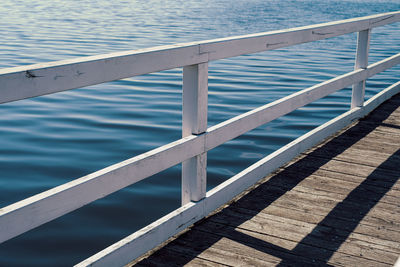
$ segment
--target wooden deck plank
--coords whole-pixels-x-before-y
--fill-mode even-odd
[[[337,138],[331,139],[329,143],[333,144],[342,145],[342,142],[353,142],[352,147],[361,149],[366,150],[370,150],[374,151],[376,149],[380,149],[381,144],[386,149],[391,150],[393,143],[399,140],[400,136],[395,134],[391,135],[381,131],[376,131],[384,127],[378,127],[372,132],[366,134],[364,138],[360,139],[357,135],[357,130],[349,129],[346,133],[340,136],[340,140]],[[380,138],[379,145],[377,147],[375,140]],[[316,148],[323,146],[325,143],[316,146]],[[314,150],[309,150],[312,151]]]
[[[299,183],[299,187],[307,188],[307,190],[314,190],[319,192],[334,193],[333,197],[337,196],[334,194],[345,194],[356,188],[360,184],[353,180],[340,179],[323,176],[316,174],[312,174],[305,180]],[[370,199],[367,193],[373,192],[377,192],[384,193],[383,202],[392,203],[400,197],[399,187],[396,183],[396,187],[391,187],[387,184],[376,186],[372,183],[366,183],[359,192],[364,192],[367,194],[360,194],[358,197],[361,199]],[[287,173],[286,176],[291,177],[292,173]],[[350,175],[346,177],[355,177]]]
[[[354,183],[358,184],[364,181],[366,186],[372,186],[379,190],[383,189],[400,190],[400,183],[396,183],[394,186],[391,182],[391,179],[386,179],[386,176],[373,176],[369,181],[365,181],[365,177],[360,176],[330,171],[321,168],[313,172],[310,176],[311,180],[315,176],[335,180],[339,185],[342,181],[350,183]],[[286,170],[286,175],[291,177],[298,172],[293,172]],[[306,169],[302,171],[307,171]]]
[[[220,211],[196,224],[188,231],[146,258],[135,263],[143,265],[169,262],[167,265],[207,266],[206,264],[225,264],[231,266],[319,266],[323,265],[344,266],[393,266],[400,254],[400,96],[399,94],[383,104],[369,116],[299,156],[296,160],[267,177],[261,183]],[[172,260],[176,255],[180,260]]]
[[[277,257],[270,254],[265,255],[264,253],[261,257],[255,253],[249,253],[249,248],[244,244],[237,242],[232,242],[232,240],[225,237],[222,237],[210,232],[201,232],[197,230],[193,230],[190,234],[179,239],[167,249],[172,250],[198,257],[204,258],[215,261],[222,262],[231,266],[261,266],[266,264],[277,264],[281,260]],[[197,240],[195,248],[191,244],[193,240]]]
[[[241,204],[245,205],[247,209],[253,210],[257,212],[262,211],[264,207],[269,206],[264,203],[273,203],[282,207],[287,207],[292,209],[301,210],[308,212],[311,212],[325,216],[342,201],[329,198],[322,196],[315,196],[308,194],[287,192],[284,196],[278,197],[286,192],[284,189],[276,187],[268,187],[268,195],[263,193],[257,194],[253,194],[254,198],[244,199],[241,200]],[[399,229],[400,224],[396,210],[389,210],[391,209],[383,210],[378,206],[376,209],[368,210],[368,217],[364,219],[367,224],[375,224],[378,220],[382,225],[382,226]],[[341,206],[340,210],[336,210],[332,213],[336,218],[347,219],[351,221],[354,217],[354,211],[361,211],[357,205],[346,204]],[[377,202],[372,202],[368,205],[373,205]],[[383,217],[386,223],[380,220]],[[396,207],[394,204],[390,207]],[[236,206],[235,202],[232,206]],[[364,204],[368,204],[365,201]]]
[[[313,224],[317,224],[322,221],[326,214],[324,215],[314,213],[312,210],[300,210],[285,208],[278,205],[270,205],[259,213],[263,214],[264,213],[270,215],[279,216],[283,218],[287,218],[300,221],[307,222]],[[363,223],[358,225],[354,230],[354,233],[358,233],[366,235],[375,235],[379,231],[386,231],[386,226],[377,226],[373,224],[367,224]],[[340,230],[347,231],[351,230],[347,226],[350,220],[341,218],[333,218],[328,225],[324,226],[334,227]],[[395,253],[400,253],[396,247],[380,246],[377,244],[374,246],[379,249]],[[248,213],[254,216],[258,213],[248,209],[237,208],[243,213]],[[363,244],[363,241],[359,242]],[[395,234],[398,235],[398,232]]]
[[[282,238],[296,242],[299,242],[307,236],[307,242],[302,243],[330,250],[338,251],[338,243],[334,240],[341,240],[348,237],[365,242],[360,242],[356,245],[350,241],[344,240],[339,244],[345,248],[345,254],[357,256],[360,250],[367,250],[371,243],[376,243],[391,248],[395,245],[394,249],[400,253],[400,247],[395,241],[389,240],[383,240],[373,237],[338,229],[330,226],[320,225],[316,229],[316,225],[296,220],[261,213],[256,216],[251,217],[247,214],[236,210],[229,210],[224,214],[209,219],[213,221],[234,227],[237,223],[232,223],[226,220],[229,218],[233,218],[237,221],[243,218],[250,218],[237,227],[251,231]],[[374,255],[369,259],[376,259],[375,255],[379,251],[388,256],[392,255],[393,263],[399,254],[391,252],[377,249],[373,251]]]
[[[277,180],[271,180],[269,184],[285,188],[295,185],[297,186],[291,190],[296,190],[309,192],[313,189],[313,194],[318,195],[329,195],[329,193],[335,193],[331,196],[334,198],[339,194],[345,195],[347,194],[359,186],[358,194],[353,197],[362,200],[374,200],[373,197],[378,195],[371,193],[380,193],[385,194],[380,198],[383,203],[392,203],[398,201],[400,196],[398,191],[399,185],[390,187],[390,183],[383,184],[378,182],[378,186],[375,186],[373,181],[366,183],[361,186],[357,181],[358,176],[352,181],[347,181],[349,180],[328,177],[319,175],[315,173],[308,176],[308,178],[299,182],[295,180],[296,173],[285,172],[283,178],[280,174],[281,179]],[[356,177],[350,175],[347,177]]]
[[[380,142],[378,146],[375,141],[376,138],[382,138],[382,135],[374,134],[377,132],[373,132],[374,136],[372,133],[368,135],[364,138],[360,140],[357,140],[356,137],[348,136],[344,136],[346,135],[341,136],[340,140],[333,139],[325,149],[334,153],[339,151],[340,147],[343,142],[353,143],[351,147],[347,148],[344,152],[351,153],[352,150],[358,152],[365,151],[370,153],[375,152],[380,154],[389,156],[396,152],[395,150],[394,152],[395,146],[392,144],[400,141],[400,136],[398,136],[391,138],[387,134],[386,137],[385,142]],[[323,145],[319,145],[315,149],[319,148]]]
[[[356,164],[349,162],[334,160],[333,164],[327,164],[327,159],[323,158],[308,156],[310,160],[302,162],[300,166],[301,167],[307,168],[311,170],[315,169],[316,171],[315,165],[320,165],[319,168],[330,171],[340,173],[352,175],[364,177],[371,176],[377,177],[391,181],[398,178],[399,173],[394,170],[383,168],[376,168],[371,166],[363,165]]]
[[[245,244],[249,247],[253,249],[253,253],[248,249],[243,251],[248,254],[255,255],[260,251],[264,252],[269,249],[268,254],[279,255],[280,259],[284,259],[299,264],[315,264],[321,266],[324,262],[324,254],[331,254],[332,251],[323,247],[319,247],[315,244],[308,244],[300,243],[299,249],[302,251],[296,255],[292,254],[289,255],[278,252],[284,247],[289,252],[298,245],[298,242],[280,237],[246,229],[241,227],[234,227],[211,221],[210,221],[203,225],[199,225],[196,229],[206,232],[211,232],[239,243]],[[348,257],[350,254],[339,252],[337,257],[331,260],[330,264],[353,266],[361,263],[368,264],[369,266],[384,265],[387,263],[377,261],[374,259],[369,259],[365,258],[364,253],[371,257],[388,257],[393,258],[394,253],[389,253],[385,251],[375,251],[374,255],[371,255],[372,249],[363,247],[365,248],[353,248],[353,250],[357,250],[355,257]],[[265,253],[259,255],[260,258],[265,257]],[[359,258],[360,253],[364,256]]]
[[[365,165],[377,168],[377,167],[389,170],[397,171],[398,167],[397,163],[400,159],[400,156],[394,155],[394,159],[391,163],[380,166],[387,158],[393,155],[392,153],[382,152],[375,150],[375,151],[360,149],[353,147],[346,150],[342,152],[336,156],[332,157],[329,155],[335,154],[333,153],[341,148],[335,147],[331,147],[316,151],[311,156],[332,159],[353,163],[361,165]],[[400,143],[400,137],[399,139],[397,143]]]
[[[206,260],[198,257],[193,257],[190,255],[169,250],[168,251],[164,250],[159,250],[154,255],[151,260],[145,259],[139,263],[134,266],[152,267],[165,266],[181,266],[188,263],[192,266],[206,267],[223,266],[231,266],[229,265],[220,263]]]
[[[291,262],[296,262],[304,266],[320,266],[323,262],[306,254],[301,256],[292,254],[289,249],[285,249],[285,247],[294,247],[297,243],[277,237],[266,235],[240,228],[235,228],[216,223],[210,221],[210,222],[203,226],[199,226],[199,229],[192,232],[196,233],[198,231],[197,237],[199,238],[205,234],[211,233],[220,240],[224,240],[224,242],[220,241],[216,243],[225,251],[228,247],[230,251],[235,246],[236,259],[239,261],[234,262],[234,266],[239,266],[243,264],[243,262],[238,260],[242,258],[250,258],[257,259],[257,264],[244,264],[244,266],[266,266],[279,264],[283,258]],[[310,247],[305,247],[306,251]]]

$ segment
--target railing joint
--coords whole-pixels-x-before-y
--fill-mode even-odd
[[[192,133],[192,135],[197,136],[201,136],[207,133],[205,130],[204,132],[198,133]]]

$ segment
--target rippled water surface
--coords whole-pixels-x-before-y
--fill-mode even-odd
[[[400,1],[356,0],[341,1],[259,0],[167,1],[79,0],[52,1],[0,0],[0,67],[3,68],[104,53],[201,40],[280,29],[399,10]],[[182,69],[166,71],[40,97],[0,105],[0,203],[2,207],[180,138]],[[86,258],[180,206],[180,166],[176,166],[0,245],[0,266],[70,266]],[[209,126],[292,93],[351,70],[354,64],[356,34],[344,36],[283,49],[211,62],[209,68]],[[347,88],[256,129],[209,152],[208,157],[208,190],[290,141],[349,109],[350,92]],[[398,23],[372,30],[370,63],[400,52],[400,32]],[[398,80],[400,67],[396,67],[377,76],[367,82],[367,98]]]

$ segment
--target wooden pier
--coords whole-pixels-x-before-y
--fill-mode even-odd
[[[352,125],[321,144],[309,150],[283,168],[266,178],[219,211],[196,224],[189,230],[149,256],[131,265],[140,266],[276,266],[319,266],[327,264],[335,266],[393,266],[400,254],[400,93],[386,102],[364,119]]]
[[[370,64],[368,60],[372,29],[400,22],[400,11],[393,12],[274,31],[136,50],[0,69],[0,104],[171,69],[182,68],[182,138],[58,186],[0,209],[0,244],[115,192],[182,163],[181,206],[150,224],[82,261],[74,266],[124,266],[181,232],[240,195],[240,199],[214,215],[139,264],[170,265],[198,264],[203,265],[259,265],[326,264],[358,266],[365,263],[369,266],[393,264],[400,253],[399,202],[398,168],[399,160],[400,129],[399,96],[395,97],[369,117],[326,143],[308,152],[304,152],[356,121],[364,117],[385,101],[400,93],[400,80],[378,92],[368,100],[364,99],[366,81],[375,75],[400,64],[400,52]],[[299,90],[289,95],[212,126],[208,127],[208,62],[244,55],[273,50],[344,35],[357,32],[357,39],[354,70]],[[231,177],[219,185],[207,191],[207,152],[254,129],[351,85],[352,91],[350,110],[315,128]],[[300,155],[300,159],[283,169],[278,169]],[[259,186],[247,194],[243,193],[255,184]],[[274,171],[274,175],[262,179]]]

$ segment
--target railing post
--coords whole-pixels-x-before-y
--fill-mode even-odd
[[[369,29],[358,32],[356,57],[354,69],[363,69],[367,68],[368,64],[368,57],[370,41],[370,33],[371,29]],[[363,106],[364,101],[365,89],[365,79],[353,85],[352,95],[351,108],[359,107]]]
[[[197,135],[203,134],[207,129],[207,116],[208,94],[208,63],[201,63],[201,64],[186,66],[183,69],[183,107],[182,130],[182,136]],[[205,197],[206,191],[206,176],[207,154],[206,152],[182,162],[182,205],[183,205],[191,201],[198,201]]]

